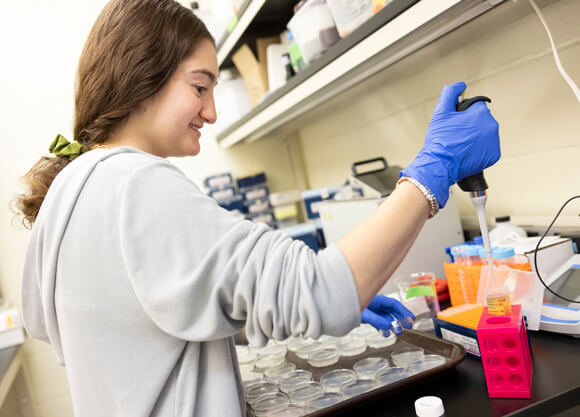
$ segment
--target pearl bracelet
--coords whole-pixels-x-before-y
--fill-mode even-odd
[[[403,176],[397,181],[396,186],[397,186],[404,182],[408,182],[412,184],[419,190],[420,190],[428,202],[430,206],[430,211],[429,218],[433,217],[438,213],[439,209],[439,205],[437,200],[432,192],[425,186],[414,178],[406,176]]]

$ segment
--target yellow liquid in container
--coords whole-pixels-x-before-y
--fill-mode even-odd
[[[511,303],[509,294],[507,290],[503,287],[499,288],[488,288],[486,291],[486,302],[488,309],[489,315],[499,315],[497,316],[510,315],[511,313]]]

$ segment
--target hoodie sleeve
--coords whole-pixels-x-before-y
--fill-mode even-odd
[[[304,244],[264,225],[238,219],[218,206],[214,200],[206,196],[176,168],[164,161],[159,161],[134,172],[125,184],[120,210],[120,234],[122,253],[131,284],[144,309],[160,329],[176,337],[192,341],[206,341],[232,336],[245,326],[248,339],[252,344],[264,344],[268,338],[282,339],[292,334],[316,337],[322,334],[343,335],[360,322],[360,313],[356,288],[349,266],[339,249],[333,245],[317,254]]]

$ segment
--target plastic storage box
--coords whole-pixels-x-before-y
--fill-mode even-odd
[[[368,19],[373,16],[373,0],[327,0],[328,7],[329,7],[337,27],[338,32],[341,38],[348,36],[353,31]]]

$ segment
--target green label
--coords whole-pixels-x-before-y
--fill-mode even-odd
[[[231,33],[237,24],[238,22],[238,17],[235,15],[231,20],[228,25],[227,29],[228,33]]]
[[[295,63],[299,61],[302,57],[300,50],[297,44],[293,43],[294,44],[291,44],[289,48],[289,52],[292,64],[293,63]]]
[[[435,296],[435,290],[432,286],[428,286],[418,285],[416,286],[411,287],[407,290],[406,297],[407,299],[415,297],[424,296]]]

